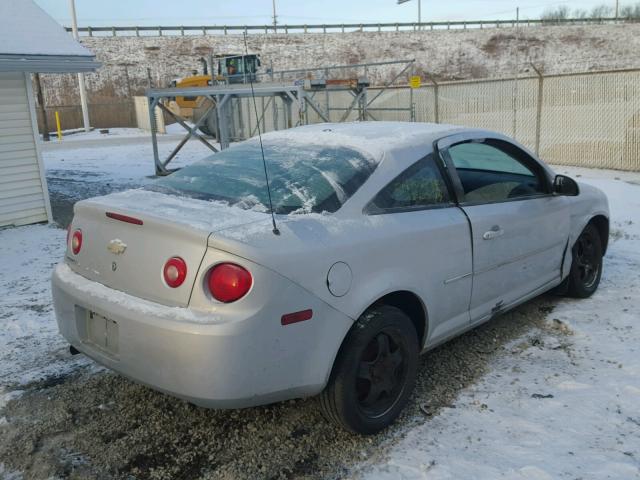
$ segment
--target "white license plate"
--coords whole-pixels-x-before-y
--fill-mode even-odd
[[[114,354],[118,354],[118,323],[94,312],[88,311],[87,316],[87,340],[92,344],[109,353]]]

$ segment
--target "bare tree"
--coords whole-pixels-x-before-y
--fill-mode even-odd
[[[620,12],[620,17],[630,19],[640,19],[640,3],[633,5],[625,5],[621,7]]]
[[[589,11],[584,9],[576,9],[572,11],[566,6],[559,6],[545,10],[541,16],[541,20],[552,23],[570,19],[605,19],[614,16],[614,9],[610,4],[603,4],[596,6]],[[635,20],[640,19],[640,3],[621,5],[619,16],[623,18]]]
[[[580,19],[585,19],[590,17],[588,16],[590,16],[588,11],[583,9],[575,9],[573,13],[573,18]]]
[[[610,17],[614,15],[614,9],[609,5],[603,4],[598,6],[597,6],[592,9],[590,17],[594,19],[602,18],[606,18]]]
[[[571,11],[568,7],[563,5],[564,6],[559,6],[555,8],[550,8],[544,11],[541,16],[541,20],[550,22],[559,21],[569,19]]]

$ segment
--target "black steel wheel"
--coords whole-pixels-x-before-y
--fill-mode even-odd
[[[338,355],[329,383],[319,399],[324,414],[331,421],[356,433],[365,434],[373,434],[385,428],[395,420],[406,404],[413,388],[415,380],[419,349],[417,335],[413,324],[408,316],[398,308],[384,305],[370,310],[361,317],[348,334]]]
[[[398,332],[394,330],[383,330],[369,342],[362,353],[358,367],[356,382],[356,389],[359,408],[368,416],[374,418],[382,416],[390,410],[398,399],[406,380],[407,370],[407,356],[402,347],[402,341],[397,337]]]
[[[572,250],[573,260],[569,277],[568,292],[571,297],[584,298],[591,296],[597,289],[601,278],[603,262],[602,255],[602,243],[597,228],[590,223],[583,231],[575,243]]]

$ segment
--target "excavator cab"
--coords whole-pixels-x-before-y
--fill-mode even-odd
[[[190,76],[172,81],[170,87],[201,87],[220,84],[240,84],[258,81],[257,72],[261,64],[259,56],[255,54],[244,55],[240,54],[236,55],[219,54],[210,58],[212,65],[212,75],[208,73],[208,64],[206,58],[200,58],[203,73],[201,76],[196,70]],[[209,104],[203,96],[177,96],[173,99],[170,99],[167,106],[172,112],[191,122],[196,123],[204,113],[208,111]],[[199,127],[202,132],[208,135],[215,135],[217,119],[214,113]]]
[[[258,54],[250,54],[248,55],[232,55],[223,57],[218,59],[218,77],[223,79],[230,84],[256,82],[257,78],[256,73],[261,64]]]

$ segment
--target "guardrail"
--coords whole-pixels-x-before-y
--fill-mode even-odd
[[[442,30],[476,28],[490,28],[549,25],[582,25],[624,23],[638,22],[640,19],[618,18],[606,17],[608,18],[575,18],[556,20],[531,19],[527,20],[483,20],[461,21],[425,22],[360,23],[326,24],[303,24],[261,25],[204,25],[200,26],[188,25],[166,26],[97,26],[78,27],[79,34],[86,36],[103,35],[120,36],[161,36],[166,35],[171,36],[225,34],[243,33],[248,34],[267,34],[314,33],[329,33],[353,31],[399,31]],[[66,31],[71,31],[71,27],[65,27]]]

